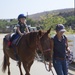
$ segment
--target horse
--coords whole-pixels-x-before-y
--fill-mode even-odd
[[[23,75],[21,68],[21,62],[23,65],[24,69],[26,73],[25,75],[30,75],[30,69],[34,61],[34,60],[36,53],[36,49],[37,47],[41,49],[40,50],[44,55],[45,58],[47,55],[50,60],[51,55],[50,52],[50,37],[48,36],[49,32],[50,34],[51,28],[45,32],[41,31],[31,32],[25,35],[23,35],[19,42],[17,46],[14,46],[16,50],[17,54],[19,58],[18,65],[20,71],[20,75]],[[12,74],[10,72],[10,63],[9,58],[10,58],[16,61],[16,59],[14,55],[14,50],[11,46],[11,48],[8,47],[7,42],[8,41],[3,40],[3,50],[4,56],[3,65],[2,69],[4,73],[5,72],[8,66],[8,75]],[[7,38],[11,35],[9,34],[4,37],[5,39],[7,36]],[[47,54],[48,52],[48,55]]]

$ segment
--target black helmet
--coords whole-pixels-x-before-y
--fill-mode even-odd
[[[19,14],[18,19],[19,20],[21,18],[25,18],[26,20],[26,16],[23,14]]]

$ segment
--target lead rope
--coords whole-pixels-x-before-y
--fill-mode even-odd
[[[52,69],[49,68],[49,70],[46,65],[48,65],[49,66],[49,64],[46,64],[45,59],[44,59],[44,53],[42,52],[43,59],[44,61],[43,62],[45,64],[45,67],[47,71],[50,72],[51,69],[52,74],[54,75],[53,70]],[[37,47],[38,46],[38,43],[36,42]],[[42,51],[42,50],[41,50]]]
[[[50,64],[46,64],[46,62],[44,58],[44,56],[42,52],[43,59],[44,61],[43,61],[45,65],[46,70],[47,70],[49,73],[51,69],[52,74],[54,75],[52,68],[50,69],[51,68],[48,69],[46,65],[50,66],[48,65]]]

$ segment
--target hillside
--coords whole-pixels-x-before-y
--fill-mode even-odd
[[[29,15],[29,19],[30,18],[34,20],[40,20],[41,18],[41,16],[47,16],[49,14],[59,15],[64,17],[69,16],[73,16],[75,14],[74,9],[75,8],[69,8],[67,9],[62,9],[58,10],[48,11],[43,12],[34,14],[33,15]]]
[[[45,11],[46,12],[36,13],[37,14],[29,15],[28,17],[30,17],[27,19],[27,24],[31,25],[30,24],[33,26],[41,26],[42,29],[48,29],[50,26],[53,26],[53,29],[57,23],[62,23],[62,24],[65,24],[65,27],[68,29],[69,25],[73,30],[75,30],[75,16],[74,16],[75,12],[74,12],[74,8],[69,8],[69,9],[53,10],[53,11]],[[14,24],[17,24],[17,19],[2,19],[0,20],[0,32],[12,32],[13,29],[14,28]],[[46,16],[46,19],[45,20],[44,19],[43,20],[41,20],[41,16]],[[52,14],[56,16],[52,16],[52,17],[50,15],[52,15]],[[49,17],[48,14],[50,14]],[[48,15],[48,18],[47,18]],[[57,16],[56,15],[57,15]],[[30,18],[31,18],[31,19]],[[39,29],[39,28],[38,28]]]

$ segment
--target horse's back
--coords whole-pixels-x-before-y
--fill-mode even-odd
[[[5,35],[3,39],[6,39],[8,42],[11,37],[11,34],[6,34],[8,35]]]
[[[8,46],[8,42],[10,38],[10,35],[8,34],[4,36],[3,41],[3,52],[6,48],[7,46],[8,48],[7,44]]]

